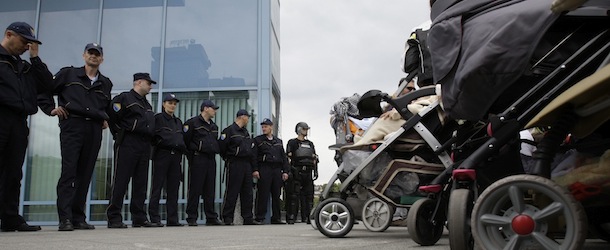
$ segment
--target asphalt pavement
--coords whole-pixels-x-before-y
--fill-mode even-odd
[[[0,232],[0,249],[96,249],[370,249],[415,249],[428,250],[449,249],[447,231],[435,246],[421,247],[410,239],[406,227],[391,227],[384,232],[370,232],[361,223],[356,225],[345,238],[328,238],[307,224],[299,223],[293,225],[209,226],[202,225],[195,227],[135,228],[119,229],[109,229],[99,224],[95,230],[80,230],[69,232],[58,232],[56,226],[44,226],[42,231],[36,232]],[[610,249],[610,244],[597,240],[587,240],[586,249]]]

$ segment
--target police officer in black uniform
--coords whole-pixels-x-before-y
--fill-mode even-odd
[[[42,229],[38,226],[29,226],[19,212],[19,205],[22,174],[22,167],[26,152],[29,130],[27,123],[27,116],[38,112],[37,103],[37,94],[50,90],[52,80],[52,76],[47,67],[38,56],[38,45],[42,43],[34,37],[34,30],[29,24],[22,22],[16,22],[9,25],[5,31],[4,36],[0,44],[0,113],[3,119],[0,123],[0,227],[1,231],[36,231]],[[26,50],[30,51],[30,63],[19,58]]]
[[[273,123],[270,119],[266,118],[261,123],[263,134],[254,138],[257,159],[257,163],[254,167],[253,172],[253,177],[257,179],[257,191],[255,224],[263,224],[267,211],[269,196],[271,193],[272,209],[271,224],[286,224],[281,221],[280,208],[280,201],[281,189],[289,175],[290,167],[283,146],[282,140],[274,136],[273,131]]]
[[[115,163],[111,197],[109,205],[106,211],[108,220],[108,228],[126,228],[121,213],[124,198],[130,179],[133,179],[130,207],[132,218],[132,227],[150,227],[159,226],[149,222],[144,206],[146,196],[148,176],[148,169],[155,123],[152,107],[145,97],[150,91],[156,82],[151,79],[148,73],[134,73],[133,89],[122,93],[112,99],[110,110],[106,112],[110,115],[109,126],[115,139],[114,150]]]
[[[106,110],[110,102],[112,82],[98,71],[103,59],[103,50],[101,46],[95,43],[88,43],[85,48],[83,56],[85,63],[84,67],[64,67],[55,76],[53,84],[53,91],[39,95],[38,102],[42,111],[51,116],[58,116],[60,121],[60,142],[62,158],[62,171],[57,186],[57,205],[59,221],[59,231],[72,231],[76,229],[94,229],[94,226],[86,222],[85,210],[87,194],[102,140],[102,130],[107,127],[108,116]],[[53,95],[58,95],[58,105],[56,108]]]
[[[185,144],[183,138],[183,125],[181,120],[175,116],[175,111],[179,101],[174,93],[164,95],[162,106],[162,112],[155,115],[155,134],[153,138],[153,150],[152,157],[153,165],[151,191],[148,209],[151,224],[158,227],[162,227],[161,218],[159,214],[159,202],[161,195],[161,191],[164,185],[167,195],[166,203],[167,213],[167,226],[184,226],[179,222],[178,213],[178,195],[182,171],[181,165],[182,159],[182,155],[185,150]]]
[[[213,120],[218,108],[211,100],[203,100],[200,110],[200,114],[188,120],[184,126],[184,140],[187,146],[188,151],[187,156],[189,163],[189,183],[186,213],[188,226],[197,226],[197,222],[199,206],[199,197],[203,196],[203,206],[206,217],[206,225],[220,225],[224,224],[218,218],[218,214],[214,211],[214,206],[216,179],[216,154],[220,153],[218,141],[218,127]]]
[[[240,196],[241,208],[241,214],[244,221],[244,225],[254,225],[252,210],[253,201],[252,196],[253,192],[252,167],[255,163],[254,148],[254,143],[245,127],[249,120],[250,115],[245,109],[241,109],[236,113],[236,118],[234,123],[223,130],[219,142],[221,153],[226,165],[226,183],[227,183],[223,205],[222,214],[225,225],[233,225],[233,220],[235,207],[238,195]]]
[[[288,207],[286,216],[288,224],[294,224],[298,210],[298,204],[301,203],[301,220],[310,223],[309,216],[313,203],[314,185],[313,181],[318,178],[318,171],[317,167],[318,159],[313,142],[309,141],[306,137],[308,133],[309,127],[305,122],[298,122],[294,130],[297,134],[297,138],[290,139],[287,144],[286,152],[290,161],[291,168],[291,174],[286,184],[287,202]]]

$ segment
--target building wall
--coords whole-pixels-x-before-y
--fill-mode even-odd
[[[83,66],[82,54],[86,43],[99,42],[104,49],[104,61],[100,71],[114,82],[113,95],[129,90],[132,85],[132,75],[136,72],[149,72],[158,83],[154,86],[153,93],[147,97],[157,112],[161,107],[159,97],[166,93],[175,93],[180,100],[176,114],[184,121],[199,114],[199,105],[203,99],[211,99],[220,107],[215,120],[221,130],[231,124],[238,109],[244,108],[254,113],[248,128],[254,136],[259,133],[258,121],[264,117],[271,117],[278,122],[279,114],[279,0],[28,0],[12,1],[0,0],[0,26],[6,27],[13,21],[25,21],[35,27],[38,37],[44,43],[40,48],[40,56],[53,74],[65,66]],[[24,166],[21,209],[27,220],[41,223],[57,224],[55,187],[61,171],[58,119],[40,112],[30,118],[31,134],[27,157]],[[87,209],[91,221],[106,221],[105,211],[110,193],[113,165],[112,139],[109,131],[105,131],[92,182]],[[180,218],[184,220],[187,184],[185,180],[180,187]],[[217,210],[222,199],[224,184],[219,174],[217,178],[216,192]],[[127,191],[124,213],[125,220],[130,220],[128,210],[130,190]],[[223,173],[224,163],[218,158],[217,173]],[[183,163],[184,175],[189,174],[186,159]],[[27,52],[21,57],[29,58]]]

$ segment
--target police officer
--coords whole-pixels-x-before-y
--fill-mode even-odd
[[[283,146],[283,141],[273,135],[273,123],[270,119],[266,118],[261,123],[263,134],[254,138],[257,163],[254,167],[253,172],[253,177],[258,179],[257,186],[256,213],[254,224],[263,224],[267,211],[267,207],[269,199],[269,194],[271,194],[272,208],[271,224],[286,224],[281,221],[280,208],[280,201],[281,189],[289,175],[290,167]]]
[[[189,226],[197,226],[197,222],[199,206],[199,197],[203,196],[203,206],[206,217],[206,225],[222,225],[223,223],[218,219],[218,215],[214,209],[214,205],[216,178],[216,161],[215,157],[220,151],[218,140],[218,127],[213,120],[218,108],[211,100],[204,100],[201,105],[200,114],[188,120],[185,124],[183,129],[184,133],[184,140],[187,146],[188,151],[187,156],[189,163],[189,182],[186,214],[187,212],[187,221]]]
[[[107,127],[108,116],[106,110],[110,102],[111,91],[113,84],[108,78],[99,72],[99,68],[103,60],[103,50],[101,46],[95,43],[90,43],[85,46],[83,57],[86,64],[82,67],[64,67],[55,76],[53,84],[53,91],[39,95],[38,102],[42,111],[51,116],[58,116],[60,121],[60,143],[62,159],[62,171],[57,186],[57,206],[59,221],[59,231],[72,231],[76,229],[94,229],[94,226],[86,222],[85,208],[87,195],[91,179],[101,144],[102,136],[102,130]],[[58,95],[58,106],[56,107],[52,95]]]
[[[113,182],[109,205],[106,211],[108,220],[108,228],[126,228],[121,213],[124,198],[130,179],[133,179],[130,207],[132,218],[132,227],[150,227],[159,226],[149,222],[144,206],[147,188],[148,172],[152,138],[154,134],[154,113],[150,104],[145,97],[150,91],[156,82],[151,79],[148,73],[134,73],[133,89],[122,93],[112,99],[110,110],[106,112],[110,115],[109,126],[115,139],[114,150],[115,161]]]
[[[255,158],[253,152],[254,143],[245,127],[249,120],[250,115],[245,109],[241,109],[236,113],[236,118],[234,123],[223,130],[219,142],[221,153],[226,165],[226,178],[227,184],[223,203],[222,214],[225,225],[232,225],[235,207],[238,195],[240,196],[241,208],[241,214],[244,221],[244,225],[254,225],[253,221],[252,206],[253,202],[252,197],[253,191],[252,168]]]
[[[292,225],[295,221],[299,203],[301,203],[301,220],[310,223],[308,217],[313,204],[314,184],[312,182],[318,178],[318,168],[317,170],[318,157],[316,154],[314,144],[305,137],[308,135],[309,126],[304,122],[300,122],[294,127],[297,134],[297,138],[290,139],[287,144],[286,152],[290,161],[291,168],[291,174],[286,184],[287,200],[288,207],[287,210],[287,223]]]
[[[52,75],[38,56],[38,47],[41,43],[34,35],[34,30],[29,24],[22,22],[14,22],[8,26],[0,43],[0,113],[3,119],[0,123],[0,227],[1,231],[35,231],[40,230],[40,226],[29,226],[19,212],[19,205],[22,174],[22,167],[28,142],[29,129],[27,125],[27,116],[37,112],[37,94],[49,90],[52,80]],[[30,63],[19,58],[26,50],[30,51]]]
[[[175,94],[166,94],[163,99],[162,108],[162,112],[155,115],[155,133],[153,139],[153,150],[152,157],[153,165],[151,191],[148,209],[151,224],[158,227],[162,227],[161,218],[159,214],[159,202],[161,195],[161,190],[165,184],[167,195],[166,204],[167,210],[167,226],[184,226],[179,222],[178,215],[178,194],[182,172],[181,164],[182,158],[182,154],[185,150],[185,145],[182,134],[182,129],[183,125],[181,120],[175,116],[175,112],[179,99],[177,99]]]

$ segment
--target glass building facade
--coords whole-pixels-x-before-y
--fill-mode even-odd
[[[180,100],[176,114],[184,121],[199,114],[201,101],[210,98],[220,107],[214,120],[221,129],[231,124],[234,120],[236,111],[243,108],[253,112],[247,129],[255,135],[260,133],[259,119],[269,117],[279,125],[280,95],[280,86],[279,0],[23,0],[17,1],[1,0],[0,27],[6,27],[14,21],[24,21],[34,26],[38,37],[43,43],[40,48],[40,56],[53,74],[66,66],[80,67],[84,64],[82,56],[85,44],[97,41],[104,49],[104,61],[99,70],[113,81],[113,95],[130,90],[132,86],[133,72],[149,72],[158,83],[147,97],[155,109],[160,113],[161,105],[160,98],[166,93],[175,93]],[[20,208],[27,221],[52,225],[57,223],[56,200],[56,185],[60,175],[61,165],[58,119],[40,112],[30,117],[30,141],[24,165]],[[106,221],[105,211],[109,199],[113,169],[112,135],[105,131],[94,174],[87,204],[87,217],[93,223]],[[224,162],[217,157],[216,210],[220,208],[224,187],[220,173],[224,173]],[[187,177],[180,187],[179,201],[180,219],[185,219]],[[129,208],[130,190],[128,190],[123,215],[126,221],[130,221]],[[184,176],[188,175],[188,164],[183,160]],[[29,58],[27,51],[23,58]]]

